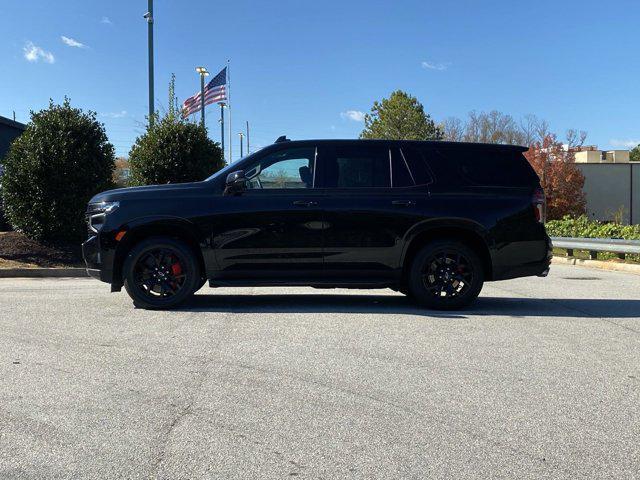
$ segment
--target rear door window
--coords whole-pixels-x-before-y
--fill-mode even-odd
[[[412,175],[408,168],[408,165],[401,152],[398,148],[393,148],[391,152],[392,164],[391,173],[391,180],[392,188],[396,188],[411,187],[415,185],[415,183]]]
[[[389,149],[385,147],[366,147],[338,146],[333,149],[333,154],[328,155],[323,162],[325,170],[324,176],[326,188],[389,188],[391,184],[390,162]]]
[[[433,182],[434,179],[427,162],[425,153],[419,149],[411,146],[403,146],[401,149],[401,155],[410,170],[412,178],[416,186],[417,185],[427,185]]]

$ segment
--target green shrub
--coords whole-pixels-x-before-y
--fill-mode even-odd
[[[141,185],[175,183],[198,181],[203,180],[223,167],[224,163],[222,151],[218,144],[207,137],[206,129],[198,124],[181,120],[177,115],[169,114],[149,127],[146,133],[137,139],[129,154],[130,180],[131,185]]]
[[[617,223],[606,223],[593,220],[584,215],[574,218],[566,216],[559,220],[548,221],[545,225],[550,236],[567,237],[592,238],[640,239],[640,225],[624,225]]]
[[[86,230],[84,223],[84,214],[88,200],[95,194],[112,186],[111,177],[114,166],[114,148],[108,141],[103,125],[98,122],[94,112],[86,113],[79,109],[71,107],[69,98],[61,105],[54,105],[52,101],[48,108],[36,113],[32,112],[30,121],[25,132],[12,143],[9,153],[3,160],[5,171],[2,180],[2,194],[6,218],[15,229],[36,240],[65,241],[79,241]]]

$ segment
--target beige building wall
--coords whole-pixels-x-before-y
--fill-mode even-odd
[[[586,151],[575,152],[575,163],[601,163],[601,151],[595,150],[590,150]]]
[[[575,153],[575,163],[628,163],[630,158],[630,152],[627,150],[613,150],[609,151],[592,150],[580,151]]]

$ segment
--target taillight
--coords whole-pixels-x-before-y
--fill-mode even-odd
[[[541,223],[545,223],[545,218],[546,200],[543,188],[539,188],[534,191],[532,198],[532,204],[537,221]]]

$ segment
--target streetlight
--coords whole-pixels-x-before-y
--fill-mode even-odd
[[[240,132],[238,134],[240,138],[240,158],[243,158],[243,141],[244,133]]]
[[[201,122],[203,129],[205,126],[205,102],[204,89],[205,85],[204,81],[205,77],[209,75],[209,73],[205,67],[200,66],[196,68],[196,72],[200,73],[201,87]]]
[[[153,0],[148,0],[148,10],[143,16],[146,20],[148,24],[148,58],[149,80],[149,123],[151,127],[154,122],[154,60],[153,47],[154,40],[153,27],[154,23],[153,10]]]

